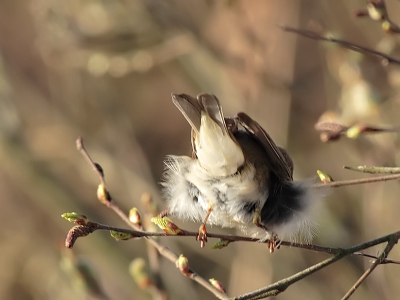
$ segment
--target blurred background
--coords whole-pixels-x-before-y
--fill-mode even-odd
[[[396,133],[363,136],[355,140],[344,139],[323,144],[313,126],[322,117],[348,126],[353,124],[398,125],[400,113],[400,66],[382,64],[378,58],[365,56],[336,46],[307,39],[282,31],[277,24],[312,30],[376,49],[399,58],[399,36],[383,33],[380,23],[367,18],[354,18],[354,10],[365,8],[365,1],[358,0],[204,1],[180,1],[23,0],[0,2],[0,262],[0,299],[153,299],[150,292],[140,288],[129,274],[129,264],[134,259],[149,260],[145,240],[117,242],[106,232],[97,232],[79,240],[73,250],[64,249],[64,239],[72,225],[60,217],[61,213],[74,211],[87,215],[91,220],[117,226],[126,226],[115,214],[96,200],[97,178],[75,147],[76,137],[82,136],[89,153],[104,169],[109,189],[119,205],[127,212],[133,207],[142,208],[142,193],[148,192],[160,209],[165,208],[158,183],[164,168],[163,159],[167,154],[190,155],[190,127],[171,101],[170,93],[213,93],[219,97],[227,116],[243,110],[260,123],[279,145],[285,146],[294,160],[296,180],[313,177],[319,168],[337,180],[368,177],[362,174],[343,170],[343,165],[397,166],[400,162],[399,137]],[[328,257],[324,254],[284,247],[271,255],[263,244],[237,243],[221,250],[211,250],[212,239],[203,250],[193,238],[161,238],[161,242],[178,254],[184,253],[192,267],[204,278],[217,278],[226,288],[230,296],[246,293],[298,272]],[[399,182],[388,182],[334,189],[315,218],[320,232],[313,242],[327,246],[346,247],[399,230]],[[349,257],[289,287],[278,299],[340,299],[370,264],[364,257]],[[400,292],[398,281],[400,270],[395,264],[379,266],[354,295],[352,299],[394,299]],[[160,274],[170,299],[213,299],[213,295],[181,274],[171,262],[160,259]],[[389,14],[395,23],[400,23],[400,2],[387,0]],[[99,285],[84,286],[82,275],[88,267],[93,271]],[[187,230],[196,230],[200,224],[175,222]],[[375,255],[384,249],[382,245],[365,251]],[[399,247],[395,247],[389,258],[400,259]],[[212,228],[212,232],[236,232]]]

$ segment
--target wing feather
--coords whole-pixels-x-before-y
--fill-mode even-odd
[[[281,179],[287,181],[293,181],[293,163],[286,151],[276,145],[272,139],[264,129],[255,121],[245,113],[241,112],[242,113],[238,113],[238,119],[240,123],[247,131],[251,133],[259,140],[266,152],[268,156],[267,160],[270,165],[272,171]]]
[[[202,106],[204,110],[210,117],[214,122],[218,124],[224,134],[226,134],[229,132],[227,127],[225,121],[222,110],[222,108],[220,105],[219,101],[216,96],[208,94],[201,94],[197,96],[197,97]]]
[[[201,115],[202,107],[198,100],[188,95],[184,94],[172,94],[172,101],[184,116],[191,126],[194,131],[198,134],[200,130],[201,122]]]

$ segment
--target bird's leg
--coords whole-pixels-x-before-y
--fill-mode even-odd
[[[277,234],[270,230],[264,225],[261,223],[261,219],[260,208],[257,207],[255,210],[253,218],[253,224],[257,225],[256,226],[261,228],[270,233],[270,237],[268,243],[267,241],[267,246],[271,254],[272,253],[273,253],[275,249],[279,249],[280,247],[281,241],[278,237]]]
[[[205,244],[207,241],[207,236],[206,223],[212,211],[212,207],[210,206],[208,206],[207,211],[207,213],[200,227],[198,232],[198,236],[195,239],[201,242],[201,248],[204,248]]]
[[[257,225],[256,226],[264,229],[267,230],[263,224],[261,224],[261,218],[260,211],[259,207],[256,207],[254,212],[253,219],[253,224]]]

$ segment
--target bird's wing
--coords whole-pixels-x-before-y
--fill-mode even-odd
[[[201,122],[201,112],[203,109],[201,105],[198,100],[188,95],[184,94],[171,94],[173,102],[184,116],[191,126],[194,131],[198,134],[200,130]]]
[[[266,152],[268,156],[266,159],[272,171],[281,179],[287,181],[293,181],[293,163],[291,159],[287,153],[283,148],[278,147],[272,139],[264,129],[255,121],[245,113],[241,112],[237,116],[240,123],[247,131],[254,135],[261,144]]]

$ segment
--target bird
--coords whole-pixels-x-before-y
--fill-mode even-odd
[[[260,238],[260,242],[265,240],[271,253],[278,248],[282,239],[287,236],[294,240],[300,235],[309,243],[314,233],[314,223],[310,217],[310,213],[321,194],[312,189],[312,180],[293,181],[293,162],[286,150],[278,146],[264,129],[246,113],[240,112],[235,117],[225,117],[218,99],[215,95],[204,93],[195,98],[186,94],[172,94],[172,101],[183,115],[191,127],[192,156],[168,155],[165,160],[165,169],[161,182],[163,195],[166,200],[167,209],[160,213],[160,217],[175,216],[180,219],[201,222],[197,238],[203,248],[208,239],[206,225],[216,225],[221,227],[236,228],[247,234]]]

